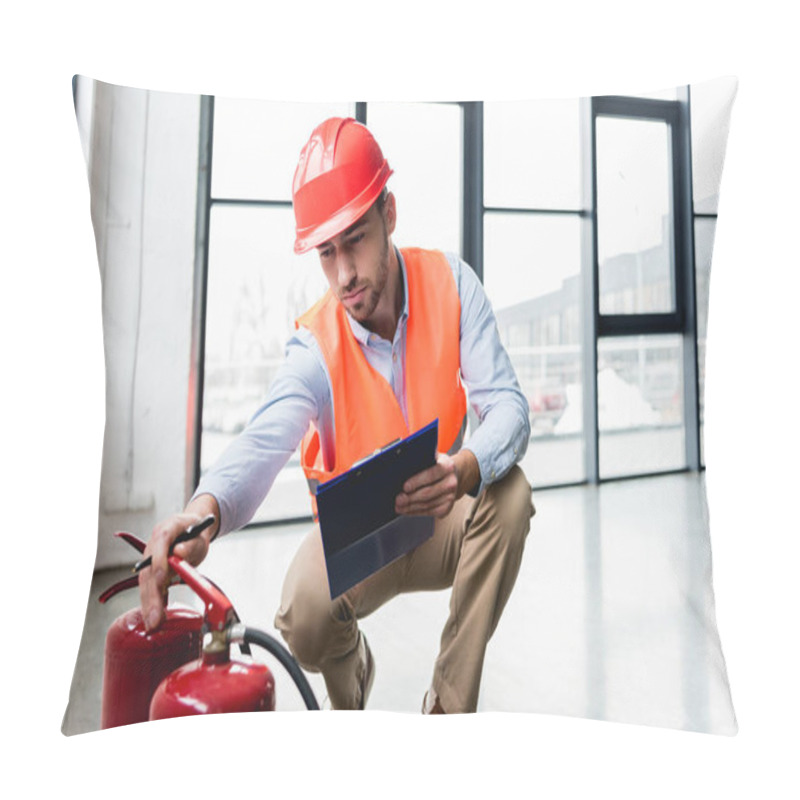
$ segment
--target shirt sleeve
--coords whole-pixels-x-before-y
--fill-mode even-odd
[[[250,521],[271,488],[277,475],[297,448],[311,421],[316,421],[330,406],[330,385],[326,370],[302,329],[287,344],[286,357],[270,387],[265,402],[255,413],[244,430],[233,440],[220,457],[201,479],[193,497],[208,493],[216,499],[220,509],[220,535],[239,529]]]
[[[481,481],[478,491],[503,477],[513,465],[521,460],[525,454],[530,436],[529,408],[527,400],[521,389],[509,356],[501,342],[494,313],[482,285],[473,270],[457,256],[447,254],[458,287],[461,304],[460,351],[462,381],[467,391],[469,403],[480,423],[463,446],[475,454],[480,470]]]

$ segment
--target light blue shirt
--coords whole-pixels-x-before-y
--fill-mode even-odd
[[[325,361],[314,336],[305,328],[299,327],[286,345],[286,358],[271,385],[265,401],[242,432],[202,478],[194,496],[206,493],[215,496],[220,508],[220,535],[243,526],[251,519],[269,491],[277,475],[296,450],[311,421],[319,428],[322,450],[332,457],[335,439],[331,384]],[[511,361],[500,340],[494,315],[482,285],[472,269],[455,254],[445,254],[454,275],[461,303],[460,338],[461,377],[479,424],[462,447],[474,453],[480,469],[481,482],[478,491],[504,476],[525,454],[530,435],[528,403],[519,386]],[[404,287],[404,307],[392,342],[369,331],[348,315],[351,328],[369,363],[388,381],[408,422],[405,390],[405,347],[408,312],[408,292],[405,266],[401,254],[397,251]]]

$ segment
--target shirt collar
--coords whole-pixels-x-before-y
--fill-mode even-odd
[[[399,249],[395,247],[395,251],[397,258],[403,283],[404,295],[404,302],[400,317],[398,321],[398,329],[405,324],[408,317],[408,290],[406,270],[403,258]],[[350,315],[345,308],[345,312],[352,331],[355,337],[361,344],[366,345],[370,343],[370,337],[374,337],[376,340],[381,338],[367,329]]]

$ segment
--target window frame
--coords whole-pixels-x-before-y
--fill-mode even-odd
[[[689,86],[679,87],[676,101],[623,96],[599,96],[586,99],[583,114],[585,163],[584,174],[584,194],[587,206],[584,262],[586,286],[585,294],[588,328],[594,328],[586,358],[587,372],[585,379],[593,384],[585,395],[585,423],[591,426],[595,446],[587,449],[587,474],[593,484],[604,480],[599,473],[599,433],[597,415],[597,343],[603,338],[623,336],[680,334],[683,339],[683,398],[685,437],[685,461],[679,471],[700,469],[699,394],[697,340],[696,282],[692,185],[690,104]],[[606,117],[663,121],[669,126],[670,141],[672,215],[672,275],[674,291],[674,311],[667,313],[606,314],[600,313],[597,196],[597,118]]]

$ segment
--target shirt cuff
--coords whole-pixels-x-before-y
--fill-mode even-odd
[[[469,449],[477,459],[480,475],[480,482],[476,489],[468,493],[471,497],[477,497],[486,487],[503,478],[508,471],[523,458],[527,449],[527,428],[523,427],[514,434],[511,442],[506,441],[505,446],[501,447],[485,435],[478,435],[480,431],[480,426],[462,449]]]
[[[214,538],[217,539],[229,533],[233,528],[225,526],[233,518],[233,514],[227,502],[223,493],[216,491],[211,487],[205,486],[201,482],[190,499],[191,502],[201,495],[207,495],[211,496],[216,500],[219,511],[218,527],[217,532]]]

